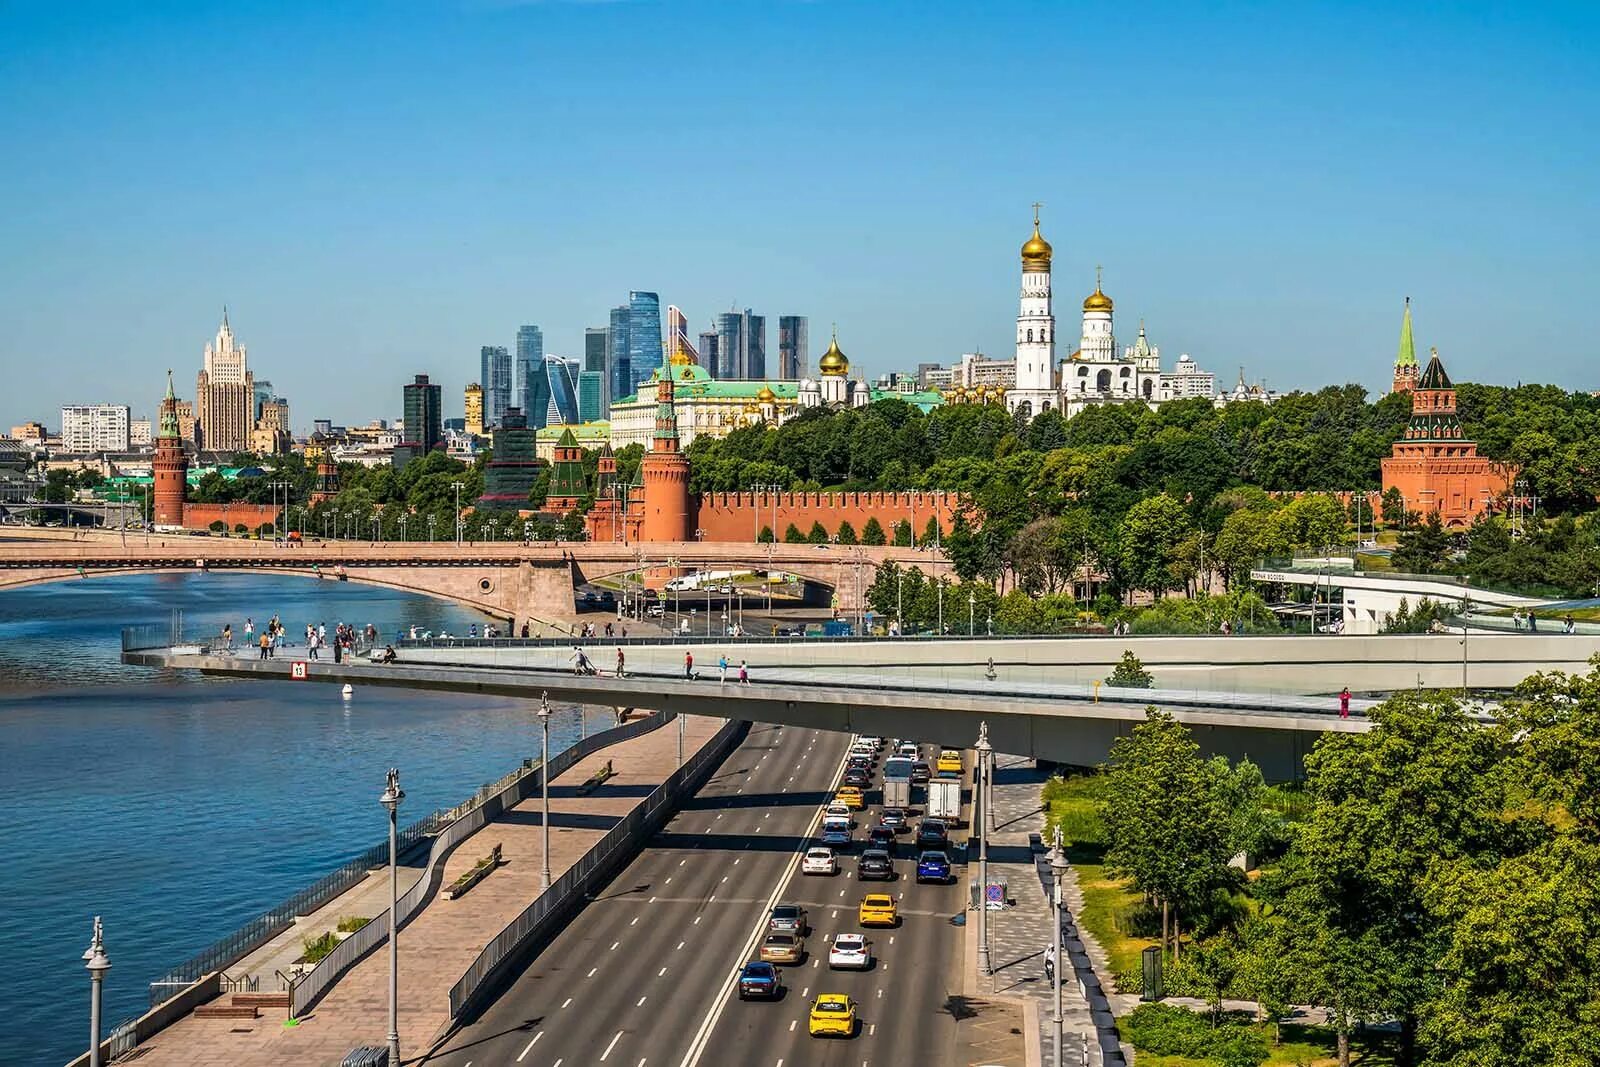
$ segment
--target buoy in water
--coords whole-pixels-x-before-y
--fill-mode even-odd
[[[349,701],[353,696],[354,690],[352,684],[346,683],[342,688],[342,698]]]

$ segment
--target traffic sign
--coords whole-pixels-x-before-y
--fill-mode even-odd
[[[294,680],[306,680],[308,677],[308,664],[304,661],[294,661],[291,666],[291,678]]]
[[[986,886],[986,898],[989,903],[1002,903],[1004,899],[1004,886],[1000,884],[991,883]]]

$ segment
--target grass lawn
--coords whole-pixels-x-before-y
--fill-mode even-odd
[[[1078,916],[1080,924],[1104,949],[1110,960],[1112,975],[1101,975],[1102,979],[1114,981],[1117,974],[1139,972],[1142,949],[1156,945],[1158,939],[1134,935],[1125,929],[1124,916],[1141,902],[1139,894],[1130,888],[1129,880],[1109,877],[1101,864],[1074,864],[1085,902]]]
[[[1332,1031],[1322,1027],[1284,1025],[1281,1045],[1272,1046],[1270,1027],[1258,1028],[1269,1043],[1269,1057],[1264,1067],[1337,1067],[1336,1042]],[[1356,1035],[1352,1039],[1352,1063],[1369,1067],[1393,1067],[1395,1061],[1388,1041]],[[1166,1056],[1136,1051],[1136,1060],[1140,1067],[1216,1067],[1218,1061],[1210,1057]]]

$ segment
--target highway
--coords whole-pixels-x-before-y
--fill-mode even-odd
[[[841,873],[831,877],[800,875],[799,855],[814,840],[822,811],[840,777],[850,735],[758,724],[702,791],[610,886],[603,890],[495,1001],[426,1062],[444,1067],[573,1067],[601,1063],[635,1067],[781,1067],[956,1063],[958,1014],[950,997],[960,992],[963,936],[948,918],[962,910],[963,880],[949,886],[915,885],[912,846],[900,845],[898,882],[857,885],[854,855],[842,856]],[[788,995],[777,1002],[739,1001],[731,979],[754,953],[770,907],[778,901],[802,903],[809,911],[808,959],[783,971]],[[887,891],[900,898],[901,926],[869,932],[878,964],[868,972],[833,972],[826,967],[827,939],[835,932],[858,931],[855,907],[864,891]],[[806,1030],[809,1001],[819,992],[845,992],[858,1001],[860,1025],[853,1039],[812,1039]],[[858,814],[860,839],[876,808]]]

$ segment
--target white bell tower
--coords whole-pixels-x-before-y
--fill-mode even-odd
[[[1051,272],[1052,247],[1039,233],[1039,203],[1034,203],[1034,233],[1021,249],[1022,281],[1016,339],[1015,386],[1006,393],[1007,410],[1015,412],[1022,408],[1030,418],[1046,410],[1060,408],[1060,397],[1055,364],[1055,322],[1052,309]]]

